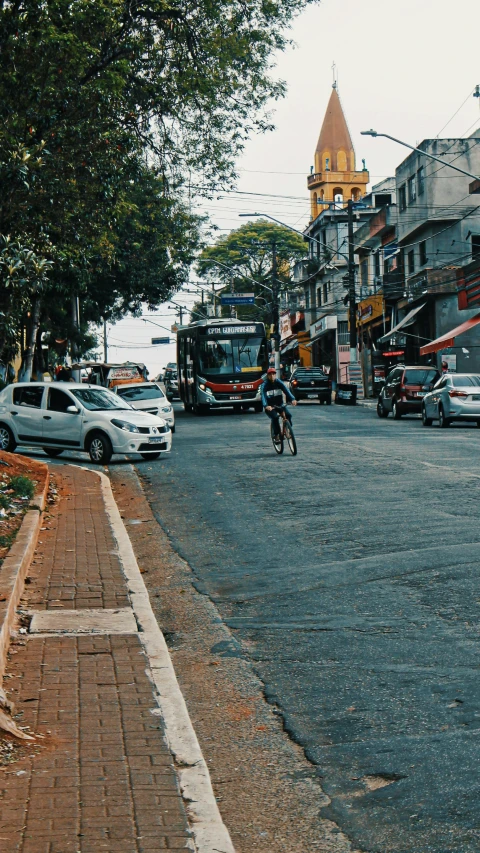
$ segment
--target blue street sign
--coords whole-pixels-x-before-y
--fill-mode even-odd
[[[151,340],[151,344],[154,345],[170,344],[170,342],[171,342],[169,337],[162,337],[160,338],[152,338]]]
[[[238,294],[230,293],[221,294],[221,305],[254,305],[255,297],[253,293],[246,293]]]

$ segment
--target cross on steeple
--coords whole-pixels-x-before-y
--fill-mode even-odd
[[[332,65],[333,79],[333,88],[336,89],[337,87],[337,81],[336,68],[336,64],[334,60]]]

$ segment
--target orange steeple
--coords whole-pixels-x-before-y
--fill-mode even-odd
[[[314,157],[314,173],[307,178],[311,197],[311,215],[313,219],[326,208],[321,206],[321,199],[328,201],[338,201],[340,206],[350,198],[357,200],[365,194],[369,180],[369,174],[365,167],[361,172],[356,172],[355,153],[351,137],[337,90],[337,84],[334,83],[322,126]]]

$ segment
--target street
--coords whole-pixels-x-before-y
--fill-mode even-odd
[[[418,417],[379,421],[373,408],[329,406],[306,403],[293,410],[299,456],[274,455],[266,417],[250,413],[237,417],[223,411],[201,419],[183,413],[177,405],[177,430],[170,457],[138,466],[156,517],[168,533],[174,548],[193,568],[196,588],[210,597],[263,684],[266,698],[281,712],[288,735],[301,746],[331,804],[319,810],[319,817],[332,819],[358,849],[372,853],[443,853],[478,851],[480,845],[478,733],[480,702],[478,679],[478,502],[480,430],[459,424],[447,430],[423,428]]]

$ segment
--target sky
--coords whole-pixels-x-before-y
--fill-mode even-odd
[[[373,184],[393,173],[408,151],[390,140],[360,136],[360,131],[372,128],[416,145],[425,138],[470,136],[480,125],[480,98],[472,97],[476,85],[480,83],[480,61],[475,37],[480,24],[480,0],[361,0],[324,0],[319,4],[309,6],[297,19],[290,33],[294,45],[278,56],[275,76],[287,81],[287,97],[272,106],[275,131],[251,139],[237,165],[239,177],[236,192],[224,193],[203,208],[223,235],[245,223],[238,213],[266,213],[301,231],[309,222],[309,199],[306,182],[331,90],[335,62],[338,89],[355,148],[358,167],[364,157]],[[152,322],[169,328],[176,317],[170,302],[142,319],[126,318],[108,329],[109,361],[141,361],[147,365],[152,379],[169,361],[175,361],[175,344],[151,346],[151,338],[170,334]],[[182,292],[174,298],[178,304],[191,306],[196,296]]]

